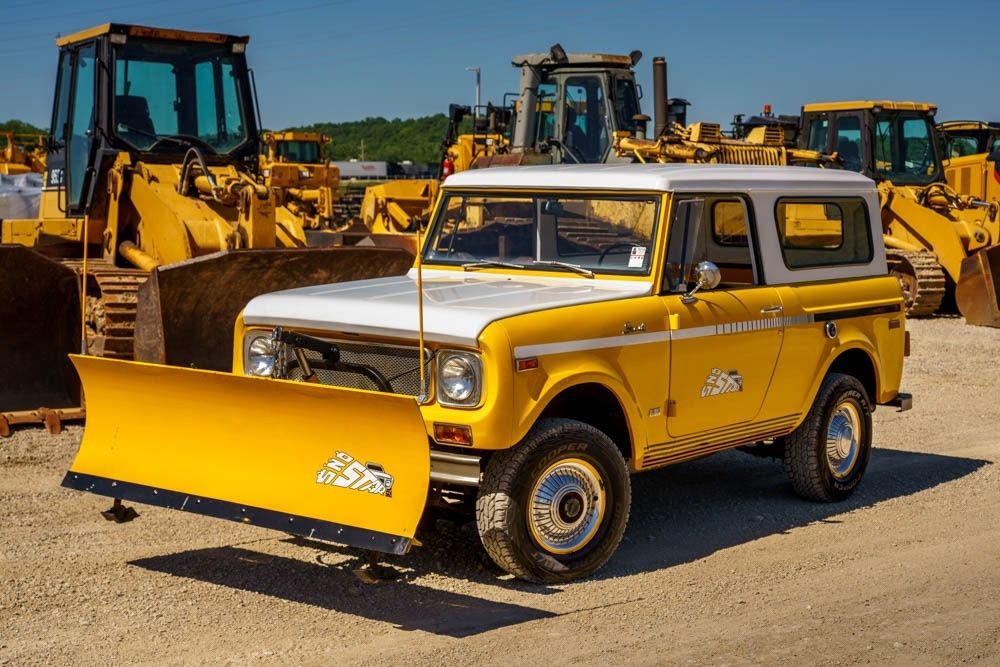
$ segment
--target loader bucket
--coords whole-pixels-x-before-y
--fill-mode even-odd
[[[425,505],[429,483],[429,446],[422,416],[413,397],[102,358],[72,355],[87,397],[88,413],[81,446],[62,484],[72,489],[256,525],[351,546],[397,554],[407,552]]]
[[[0,244],[0,412],[36,409],[40,407],[61,408],[80,405],[79,381],[67,355],[80,351],[81,319],[79,295],[80,282],[73,269],[21,245]]]
[[[964,259],[961,265],[961,273],[955,287],[956,305],[968,324],[996,327],[1000,327],[1000,245],[995,245],[983,249]]]
[[[413,255],[397,248],[353,247],[242,250],[223,252],[156,268],[139,290],[135,337],[136,358],[143,361],[223,371],[232,369],[232,335],[238,314],[253,297],[269,292],[297,287],[403,274],[412,266]]]

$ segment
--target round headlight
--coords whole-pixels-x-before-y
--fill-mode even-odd
[[[463,403],[471,402],[477,399],[479,384],[479,363],[474,357],[463,355],[455,355],[445,358],[442,362],[440,368],[440,389],[446,402]]]
[[[268,336],[258,336],[249,343],[247,356],[248,362],[245,371],[247,375],[267,377],[273,377],[276,365],[276,343]]]

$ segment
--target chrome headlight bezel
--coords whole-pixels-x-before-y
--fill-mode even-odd
[[[436,376],[436,390],[438,402],[442,405],[456,407],[473,407],[479,404],[482,395],[483,375],[482,360],[478,354],[470,352],[451,350],[444,350],[437,353]]]
[[[279,356],[282,343],[273,339],[270,332],[262,332],[258,335],[254,335],[247,338],[244,348],[244,375],[259,377],[275,377],[279,367]]]

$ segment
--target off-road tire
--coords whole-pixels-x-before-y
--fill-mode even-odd
[[[540,583],[557,583],[588,576],[602,566],[616,550],[624,532],[630,511],[631,489],[628,471],[622,454],[608,436],[592,426],[569,419],[545,419],[538,422],[517,446],[494,454],[487,465],[476,502],[477,526],[484,548],[498,566],[519,578]],[[560,502],[544,503],[548,491]]]
[[[853,376],[831,372],[825,378],[809,412],[802,424],[785,439],[784,463],[795,492],[804,498],[824,502],[842,501],[851,495],[862,479],[870,457],[872,432],[871,404],[864,386]]]

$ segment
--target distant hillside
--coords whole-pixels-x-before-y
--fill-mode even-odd
[[[379,161],[402,162],[408,160],[416,164],[426,164],[436,167],[441,158],[441,143],[447,130],[448,118],[444,113],[432,116],[406,120],[396,119],[390,120],[380,117],[341,123],[318,123],[313,125],[285,129],[321,132],[333,138],[332,144],[327,146],[327,157],[337,160],[361,159]],[[47,134],[47,131],[20,120],[8,120],[0,124],[0,131],[34,134]]]
[[[34,126],[29,123],[19,120],[13,119],[4,122],[0,122],[0,131],[7,132],[13,132],[19,134],[47,134],[48,131]]]
[[[396,119],[390,120],[380,117],[370,117],[360,121],[337,123],[321,123],[289,129],[324,133],[333,139],[332,145],[327,146],[327,157],[336,160],[360,159],[380,161],[402,162],[408,160],[416,164],[438,165],[441,158],[441,143],[447,130],[448,118],[444,113],[432,116],[406,120]]]

